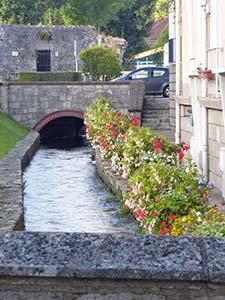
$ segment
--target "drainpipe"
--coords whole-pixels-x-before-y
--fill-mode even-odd
[[[221,147],[219,157],[219,164],[220,170],[222,174],[222,194],[225,199],[225,147]],[[224,136],[225,134],[225,72],[221,73],[220,72],[219,76],[221,91],[221,98],[223,115],[224,129]]]
[[[202,171],[204,175],[208,178],[208,111],[206,107],[202,106],[201,110],[202,110],[202,140]],[[202,64],[204,69],[207,65],[207,20],[208,0],[203,0],[202,3],[201,23],[202,41],[202,49],[201,53],[202,57]],[[207,97],[207,81],[203,79],[202,80],[202,93],[201,91],[202,97]]]
[[[176,0],[175,8],[176,18],[176,96],[179,96],[181,93],[181,75],[182,77],[181,70],[181,0]],[[180,107],[179,103],[176,103],[176,124],[175,141],[176,143],[180,143],[181,133],[181,119],[180,121],[181,115]]]

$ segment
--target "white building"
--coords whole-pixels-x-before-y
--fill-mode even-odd
[[[169,45],[171,50],[170,59],[171,67],[176,66],[175,94],[176,128],[176,142],[184,141],[191,146],[191,154],[194,160],[198,163],[201,170],[209,179],[213,181],[225,198],[225,54],[224,50],[225,44],[225,0],[175,0],[175,6],[170,13],[169,23],[170,29],[170,41]],[[211,79],[201,78],[206,76],[206,72],[197,72],[202,71],[209,70]]]

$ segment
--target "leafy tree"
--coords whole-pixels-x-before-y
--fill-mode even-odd
[[[126,0],[91,0],[93,1],[87,0],[68,0],[64,6],[62,6],[61,10],[65,24],[68,25],[94,25],[99,31],[101,26],[105,26],[111,19],[115,18],[116,14],[122,9],[129,7],[136,0],[130,0],[129,2]]]
[[[15,0],[1,0],[0,13],[0,24],[37,24],[40,22],[41,18],[43,12],[41,2],[40,0],[35,1],[25,0],[19,0],[21,1]]]
[[[80,57],[82,61],[83,65],[83,72],[87,74],[89,72],[95,82],[101,80],[106,81],[110,80],[115,77],[119,76],[121,73],[121,67],[115,49],[109,48],[105,48],[101,46],[94,46],[94,47],[84,50],[83,49],[80,53]]]
[[[110,21],[104,29],[105,32],[114,36],[118,36],[122,37],[127,40],[128,44],[125,54],[125,60],[129,59],[132,55],[145,50],[149,49],[149,45],[146,39],[148,35],[151,24],[151,19],[150,19],[152,7],[151,5],[153,0],[136,0],[132,7],[128,9],[124,10],[120,10],[117,15],[117,19]]]

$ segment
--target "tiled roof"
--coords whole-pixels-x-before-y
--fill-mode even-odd
[[[162,30],[168,23],[168,18],[165,19],[156,21],[152,26],[150,30],[149,39],[151,41],[156,41],[159,37]]]

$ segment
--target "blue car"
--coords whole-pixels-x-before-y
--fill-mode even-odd
[[[169,68],[163,67],[157,67],[153,66],[155,67],[146,67],[140,68],[131,72],[126,75],[113,79],[112,81],[116,82],[117,81],[128,81],[132,80],[139,81],[143,81],[145,85],[145,94],[158,95],[162,95],[165,97],[169,97]]]

